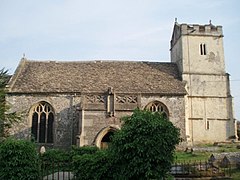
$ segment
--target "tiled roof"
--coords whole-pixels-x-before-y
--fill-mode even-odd
[[[176,64],[172,63],[125,61],[92,61],[84,62],[86,61],[71,62],[49,61],[33,61],[22,59],[19,65],[9,84],[9,93],[31,93],[50,92],[55,93],[68,92],[72,93],[99,92],[106,92],[109,87],[112,87],[115,92],[124,93],[149,93],[172,94],[186,94],[185,85],[180,79],[179,73]]]

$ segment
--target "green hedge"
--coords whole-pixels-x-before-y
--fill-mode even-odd
[[[41,155],[41,160],[45,162],[61,162],[72,161],[73,157],[77,155],[92,154],[96,153],[99,149],[97,147],[93,146],[87,146],[81,147],[73,146],[71,150],[72,151],[68,151],[59,149],[47,149],[46,152]]]
[[[42,161],[51,163],[54,162],[65,162],[70,160],[70,155],[68,151],[66,151],[58,149],[50,149],[48,150],[40,156]]]
[[[100,149],[95,146],[85,146],[81,147],[73,146],[71,151],[70,156],[73,157],[77,155],[92,154],[94,154]]]
[[[79,147],[73,146],[71,151],[69,151],[58,149],[47,149],[46,152],[41,155],[40,154],[41,169],[41,173],[44,175],[51,173],[53,173],[56,171],[73,171],[73,158],[76,156],[80,156],[86,154],[94,154],[99,150],[97,147],[93,146],[89,146]]]
[[[32,142],[27,141],[23,140],[7,139],[0,143],[0,179],[7,180],[21,180],[26,179],[31,180],[35,180],[39,178],[39,172],[38,157],[35,146]]]
[[[73,171],[76,176],[76,179],[83,180],[90,180],[88,179],[96,180],[100,180],[113,179],[109,176],[111,176],[111,159],[108,152],[105,150],[99,150],[93,154],[89,154],[79,155],[73,157]]]

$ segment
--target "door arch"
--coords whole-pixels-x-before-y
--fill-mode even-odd
[[[108,143],[111,142],[111,137],[114,133],[114,132],[118,130],[120,128],[117,126],[109,126],[104,128],[98,133],[98,134],[95,140],[95,144],[98,148],[103,149],[107,148],[108,147]]]

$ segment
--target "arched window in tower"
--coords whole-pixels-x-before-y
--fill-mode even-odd
[[[206,44],[202,43],[200,45],[200,54],[202,55],[206,55]]]
[[[150,103],[145,107],[145,109],[150,111],[153,112],[158,112],[162,114],[164,118],[168,119],[169,117],[169,112],[166,106],[162,103],[158,101],[154,101]]]
[[[32,112],[32,122],[31,133],[36,142],[41,143],[53,143],[53,128],[54,118],[54,114],[52,106],[45,102],[41,102],[34,106]]]

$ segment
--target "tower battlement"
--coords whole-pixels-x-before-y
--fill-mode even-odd
[[[211,24],[202,25],[196,24],[188,25],[190,24],[180,24],[179,27],[180,25],[181,34],[183,35],[187,35],[191,34],[191,35],[212,36],[223,36],[222,26],[215,26]]]
[[[182,23],[184,24],[178,24],[176,21],[174,27],[174,28],[171,41],[170,43],[171,45],[171,50],[172,48],[181,36],[186,36],[184,35],[191,36],[199,36],[204,37],[208,36],[217,37],[223,37],[223,33],[222,26],[216,26],[210,23],[205,25],[193,24],[188,24]]]

